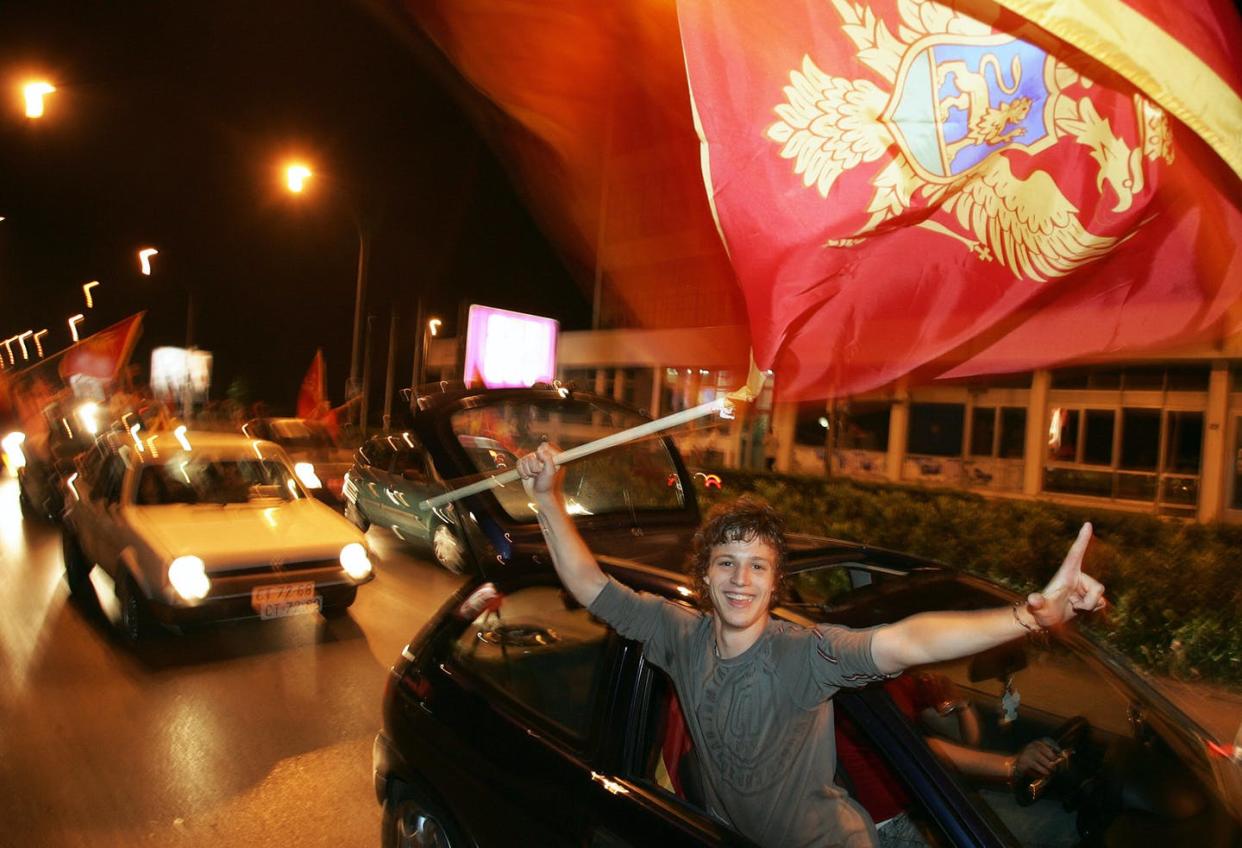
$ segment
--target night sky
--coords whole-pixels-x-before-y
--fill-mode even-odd
[[[273,409],[291,411],[298,385],[317,346],[325,348],[330,399],[340,404],[348,371],[358,244],[354,209],[374,232],[367,309],[377,316],[371,410],[377,416],[382,399],[388,320],[394,306],[402,316],[396,385],[408,385],[416,298],[421,294],[453,335],[460,302],[474,302],[552,315],[568,330],[587,327],[591,310],[580,283],[591,270],[568,268],[529,216],[498,161],[449,92],[464,86],[412,27],[374,15],[364,3],[250,2],[5,2],[0,9],[0,203],[0,337],[48,326],[51,351],[68,344],[67,316],[86,311],[85,331],[95,331],[136,311],[148,309],[146,328],[134,358],[145,372],[152,346],[185,342],[187,290],[195,296],[193,342],[216,356],[212,395],[221,398],[236,379]],[[17,84],[30,73],[45,76],[58,87],[40,121],[25,118]],[[284,190],[278,166],[292,153],[307,158],[320,176],[297,198]],[[140,275],[135,251],[144,245],[159,248],[151,278]],[[98,278],[95,310],[85,310],[81,284]]]

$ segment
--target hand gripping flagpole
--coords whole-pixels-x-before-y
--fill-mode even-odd
[[[748,379],[745,385],[724,397],[624,430],[558,453],[553,462],[558,467],[593,454],[671,429],[717,412],[728,419],[732,417],[735,404],[751,402],[759,396],[764,380],[764,374],[756,366],[752,357]],[[419,510],[435,509],[469,496],[507,485],[520,479],[516,468],[474,482],[421,502],[418,506]]]

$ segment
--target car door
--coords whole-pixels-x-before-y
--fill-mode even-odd
[[[390,502],[389,507],[393,514],[393,525],[399,528],[406,539],[429,542],[432,528],[432,514],[429,509],[420,508],[420,504],[433,495],[440,493],[441,489],[433,486],[429,473],[428,460],[422,447],[411,434],[402,434],[400,447],[395,450],[388,470],[386,495]]]
[[[89,561],[98,564],[110,574],[115,575],[117,569],[115,565],[121,549],[120,537],[117,526],[120,522],[121,498],[126,472],[125,462],[119,454],[113,453],[105,458],[91,479],[79,488],[81,499],[74,508],[75,515],[74,526],[81,546]]]
[[[403,709],[411,723],[396,725],[396,744],[421,773],[421,780],[435,787],[457,825],[469,834],[469,843],[484,846],[522,844],[548,846],[583,846],[587,827],[583,805],[597,772],[590,764],[600,746],[612,694],[613,670],[620,643],[606,626],[568,598],[558,584],[540,583],[501,587],[500,604],[468,621],[453,618],[442,628],[416,680],[402,681],[402,691],[425,693],[416,704]]]
[[[386,485],[387,467],[391,460],[392,449],[385,437],[374,437],[357,450],[355,465],[351,476],[356,476],[357,504],[359,510],[368,521],[383,526],[387,526],[384,489]]]

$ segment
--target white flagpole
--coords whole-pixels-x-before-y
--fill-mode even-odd
[[[561,452],[555,457],[555,465],[560,466],[604,450],[673,428],[705,416],[733,408],[729,398],[721,398],[621,431],[609,434],[599,439]],[[418,509],[435,509],[468,496],[509,484],[519,479],[518,469],[511,469],[425,500],[418,505]]]

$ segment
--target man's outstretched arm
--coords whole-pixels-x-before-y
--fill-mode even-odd
[[[558,576],[565,587],[581,605],[588,608],[607,583],[607,579],[566,510],[562,485],[563,473],[556,468],[553,460],[558,451],[545,441],[533,452],[518,459],[518,471],[527,492],[533,500],[538,511],[538,518]]]
[[[949,660],[971,655],[1035,631],[1055,626],[1071,619],[1077,611],[1092,611],[1104,605],[1104,586],[1082,571],[1082,561],[1091,538],[1091,524],[1084,524],[1059,570],[1042,592],[1029,595],[1026,605],[985,610],[923,613],[877,629],[872,642],[872,654],[877,667],[884,673],[891,674],[913,666]]]

